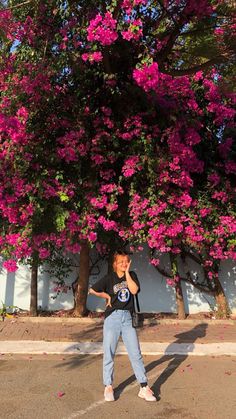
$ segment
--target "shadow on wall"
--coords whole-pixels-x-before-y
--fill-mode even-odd
[[[226,260],[222,262],[221,267],[219,273],[219,278],[226,294],[229,306],[229,307],[232,311],[236,312],[236,261],[230,260]]]
[[[136,272],[138,277],[140,281],[141,289],[139,298],[141,311],[146,312],[176,312],[177,307],[176,306],[175,290],[171,286],[167,286],[166,278],[161,275],[154,266],[150,264],[150,261],[148,253],[147,248],[144,247],[144,251],[135,253],[132,257],[132,269]],[[169,259],[168,255],[162,255],[162,264],[168,271],[169,265]]]
[[[188,314],[195,313],[203,311],[210,311],[214,308],[215,304],[215,300],[213,296],[207,293],[202,292],[195,287],[187,281],[181,281],[184,299],[185,311]],[[199,284],[204,283],[203,278],[204,280],[204,273],[202,268],[199,264],[192,260],[188,259],[187,266],[192,278],[197,277],[199,278]],[[182,261],[180,257],[178,257],[178,266],[179,272],[181,277],[186,277],[185,268]]]
[[[56,310],[69,310],[73,308],[74,304],[74,300],[73,293],[71,287],[65,294],[64,292],[57,294],[55,290],[56,285],[54,282],[56,281],[56,277],[52,276],[48,273],[44,272],[40,277],[39,288],[39,304],[42,305],[42,309],[45,310],[55,311]],[[65,280],[65,285],[70,287],[77,277],[78,273],[77,267],[73,267],[72,271]]]
[[[6,306],[12,306],[14,305],[15,287],[16,278],[15,273],[11,272],[7,272],[6,279],[5,296],[5,300],[4,302]]]
[[[39,268],[38,281],[38,305],[39,309],[45,310],[49,310],[49,306],[50,290],[49,288],[50,276],[48,272],[42,272]]]

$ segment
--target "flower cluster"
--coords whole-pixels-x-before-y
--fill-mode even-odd
[[[118,37],[118,34],[116,30],[117,21],[113,18],[111,13],[107,12],[104,17],[100,14],[99,14],[94,18],[96,19],[91,20],[87,30],[88,35],[87,36],[88,41],[93,42],[97,41],[97,42],[101,43],[101,45],[105,46],[110,45],[115,42]]]
[[[139,69],[135,69],[133,72],[133,77],[137,84],[145,90],[146,92],[157,89],[159,82],[159,75],[158,64],[155,62],[151,63],[153,64],[147,65],[149,64],[145,64]]]
[[[139,163],[140,160],[138,156],[131,156],[127,159],[126,159],[122,169],[122,172],[125,177],[131,177],[136,171],[141,170],[141,167]]]
[[[85,61],[89,61],[91,63],[98,62],[102,61],[103,57],[102,53],[100,51],[96,51],[96,52],[87,53],[83,53],[82,56],[82,60]]]
[[[137,19],[127,22],[129,25],[127,30],[121,32],[123,38],[128,41],[132,40],[132,39],[137,41],[142,35],[142,23],[141,19]]]

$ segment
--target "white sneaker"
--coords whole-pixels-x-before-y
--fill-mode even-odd
[[[114,397],[114,393],[112,387],[113,386],[106,386],[104,392],[104,397],[105,401],[106,401],[110,402],[115,400]]]
[[[140,390],[138,394],[138,397],[145,399],[147,401],[157,401],[157,400],[149,386],[144,386],[146,387],[140,387]]]

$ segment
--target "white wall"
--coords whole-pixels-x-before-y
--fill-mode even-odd
[[[143,312],[176,312],[176,306],[174,289],[170,286],[166,286],[166,280],[156,270],[153,266],[149,264],[147,252],[145,251],[132,255],[132,264],[131,268],[137,273],[141,286],[141,291],[139,295],[140,307]],[[27,267],[22,266],[14,273],[7,273],[4,269],[0,267],[0,308],[1,306],[1,301],[8,305],[14,305],[26,310],[29,310],[30,298],[30,272]],[[73,296],[71,290],[66,294],[61,294],[55,299],[51,298],[55,293],[53,290],[53,278],[49,278],[49,274],[40,272],[39,276],[38,293],[38,304],[42,309],[47,310],[70,309],[73,305]],[[189,284],[183,282],[183,288],[186,312],[193,313],[212,310],[210,306],[214,306],[214,299],[208,295],[199,292]],[[220,279],[226,294],[231,311],[236,313],[236,261],[227,260],[222,263],[220,271]],[[100,311],[104,309],[104,301],[94,296],[88,296],[87,306],[89,310],[96,311]],[[90,278],[90,286],[107,272],[107,266],[102,262]],[[76,270],[75,268],[66,282],[70,285],[76,278]],[[199,277],[201,274],[198,267],[193,263],[191,266],[192,272],[198,271]],[[161,260],[164,266],[168,268],[168,255]]]

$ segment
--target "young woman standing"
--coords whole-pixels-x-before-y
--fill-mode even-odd
[[[108,274],[98,281],[90,288],[89,293],[102,298],[106,299],[105,317],[103,331],[103,347],[104,351],[103,362],[103,380],[105,388],[104,395],[106,401],[114,401],[113,383],[114,369],[114,358],[119,338],[121,336],[125,345],[135,375],[137,380],[140,384],[140,388],[138,396],[148,401],[156,401],[156,399],[147,383],[147,378],[136,331],[133,327],[131,314],[134,309],[134,300],[133,295],[140,291],[140,285],[137,276],[133,271],[129,271],[131,262],[128,256],[125,252],[115,252],[113,260],[113,272]]]

